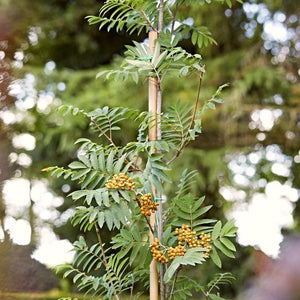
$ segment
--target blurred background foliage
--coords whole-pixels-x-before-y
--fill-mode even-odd
[[[146,34],[130,37],[125,33],[98,31],[97,26],[89,26],[84,18],[88,15],[97,15],[103,1],[87,0],[21,0],[17,1],[1,0],[0,5],[0,103],[1,107],[0,118],[0,179],[3,190],[8,180],[24,178],[29,182],[29,200],[21,213],[16,213],[8,207],[4,191],[0,199],[0,233],[3,241],[0,245],[4,250],[11,241],[5,222],[10,218],[27,221],[31,229],[30,247],[35,248],[40,244],[42,226],[52,229],[59,237],[73,241],[78,232],[66,222],[72,203],[68,198],[62,203],[51,206],[52,216],[41,217],[36,208],[43,197],[34,199],[31,191],[38,182],[42,182],[53,195],[65,197],[73,189],[72,184],[49,178],[41,172],[42,168],[53,165],[66,166],[76,155],[75,140],[83,136],[98,141],[88,129],[87,120],[60,115],[56,108],[62,104],[71,104],[87,111],[102,106],[126,106],[143,110],[147,109],[147,82],[104,81],[94,77],[100,70],[118,67],[125,46],[133,40],[144,41]],[[249,0],[241,4],[234,2],[231,8],[219,4],[183,6],[179,12],[180,16],[197,25],[207,26],[218,44],[200,50],[187,39],[180,41],[181,46],[193,53],[201,53],[206,68],[201,95],[202,101],[211,97],[218,86],[228,82],[231,86],[224,91],[225,104],[219,105],[215,111],[206,111],[203,117],[203,134],[190,146],[176,163],[176,170],[196,168],[199,172],[197,184],[192,188],[200,195],[206,195],[207,203],[213,203],[215,208],[211,213],[223,218],[230,217],[236,205],[247,205],[256,193],[264,194],[269,183],[275,183],[299,190],[300,152],[300,88],[299,84],[300,28],[300,8],[296,0]],[[234,285],[226,294],[231,297],[236,296],[250,284],[252,275],[256,272],[252,248],[241,242],[236,265],[229,262],[224,266],[238,278]],[[179,79],[168,78],[163,87],[163,107],[180,100],[192,104],[196,96],[197,78]],[[300,210],[297,196],[291,200],[293,220],[284,233],[293,234],[299,231]],[[135,138],[137,134],[134,124],[126,124],[126,135],[119,135],[120,145]],[[214,266],[208,266],[199,277],[207,281],[215,271]],[[0,277],[0,291],[5,289],[5,283]],[[178,180],[180,172],[173,173],[174,180]],[[172,185],[166,191],[172,193]],[[22,200],[16,198],[15,203]]]

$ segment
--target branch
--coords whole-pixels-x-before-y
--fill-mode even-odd
[[[150,222],[146,216],[144,215],[143,215],[145,219],[152,234],[154,237],[154,230],[150,223]],[[135,199],[135,200],[138,204],[138,205],[141,209],[141,204],[139,199],[138,198],[137,196]]]
[[[103,246],[102,240],[101,238],[99,225],[96,223],[94,223],[95,225],[96,232],[98,241],[100,246],[103,258],[103,262],[106,269],[107,269],[107,264],[108,264],[105,253]],[[116,292],[116,290],[114,285],[111,281],[111,284],[113,289],[113,293],[116,299],[117,300],[119,300],[119,298]]]
[[[88,114],[84,114],[90,121],[90,122],[94,124],[99,131],[111,144],[113,146],[117,149],[118,149],[117,145],[114,142],[112,138],[112,133],[110,129],[110,137],[104,132],[98,124],[93,118],[88,116]],[[136,163],[135,164],[134,162],[132,166],[134,167],[133,171],[138,171],[142,172],[142,169],[139,168]],[[126,164],[130,163],[127,159],[125,159],[125,162]]]
[[[107,140],[115,147],[117,147],[113,141],[112,138],[107,135],[101,128],[95,120],[91,117],[90,117],[86,114],[85,114],[88,119],[89,119],[91,123],[93,123],[96,127]]]
[[[203,74],[205,73],[201,72],[200,71],[199,80],[198,89],[196,99],[195,105],[193,113],[193,115],[189,129],[189,130],[193,128],[195,119],[198,106],[200,97],[200,93],[202,85]]]
[[[151,29],[156,32],[158,32],[158,30],[154,27],[144,11],[143,10],[139,10],[139,11],[142,15],[142,16],[148,24]]]
[[[179,271],[184,267],[181,265],[177,268],[177,269],[175,273],[175,274],[172,286],[170,295],[169,300],[172,300],[174,296],[174,294],[175,286]]]
[[[188,131],[186,135],[183,139],[181,145],[174,156],[167,162],[167,166],[168,165],[174,161],[181,153],[183,149],[188,143],[187,138],[188,138],[189,130],[191,130],[193,128],[196,116],[196,114],[198,107],[200,97],[201,85],[202,87],[203,72],[200,72],[199,79],[198,89],[196,99],[192,117],[190,125]]]

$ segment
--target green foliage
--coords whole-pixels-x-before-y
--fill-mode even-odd
[[[201,5],[207,4],[211,4],[213,2],[218,2],[222,4],[226,3],[230,8],[232,5],[232,1],[230,0],[179,0],[179,3],[189,4],[193,4],[198,3]],[[236,0],[237,2],[242,3],[244,2],[241,0]]]
[[[89,123],[89,128],[98,135],[97,143],[83,137],[78,140],[77,160],[73,160],[67,168],[55,167],[45,169],[58,177],[62,176],[76,183],[78,188],[68,195],[77,206],[71,222],[83,232],[95,231],[98,242],[90,247],[82,236],[74,243],[75,259],[72,265],[61,266],[65,276],[72,276],[74,284],[89,294],[101,296],[105,299],[118,298],[120,294],[129,290],[137,295],[145,290],[136,290],[134,283],[139,279],[142,285],[149,285],[146,276],[152,257],[166,265],[160,285],[171,286],[162,297],[184,299],[191,294],[191,290],[200,291],[206,296],[217,299],[218,294],[210,294],[221,284],[229,283],[230,275],[220,275],[209,283],[207,292],[191,279],[183,281],[183,276],[178,276],[179,270],[191,267],[199,267],[211,258],[216,265],[221,267],[221,259],[217,251],[234,258],[235,247],[229,238],[234,237],[236,229],[231,221],[222,226],[222,222],[205,217],[212,205],[203,206],[205,197],[196,197],[188,191],[196,175],[195,171],[184,171],[174,197],[164,205],[161,200],[165,192],[164,185],[173,183],[168,173],[172,172],[171,163],[179,157],[185,147],[201,133],[201,121],[203,113],[208,109],[215,109],[215,104],[221,103],[220,94],[227,84],[221,85],[213,95],[200,106],[199,101],[202,80],[205,70],[199,54],[191,54],[177,45],[183,36],[190,33],[192,43],[201,47],[215,42],[207,28],[182,24],[174,30],[175,14],[163,14],[172,9],[175,3],[157,7],[157,1],[121,0],[105,1],[100,11],[99,17],[88,17],[90,24],[99,23],[100,28],[107,27],[108,31],[114,28],[119,32],[125,28],[130,33],[136,30],[140,33],[144,29],[158,31],[161,35],[156,41],[153,53],[149,46],[144,43],[133,42],[133,46],[128,45],[123,62],[117,70],[100,72],[97,76],[104,76],[108,79],[123,80],[130,78],[137,82],[140,77],[157,78],[157,89],[161,91],[161,84],[167,76],[182,77],[195,73],[199,79],[197,95],[194,105],[190,107],[184,102],[178,101],[175,105],[171,105],[162,113],[148,113],[126,108],[113,108],[106,106],[87,112],[72,106],[63,106],[59,109],[64,116],[84,117]],[[137,140],[119,146],[115,139],[116,133],[126,134],[124,128],[129,121],[135,123],[138,133]],[[118,231],[107,245],[102,242],[101,232],[105,228]],[[160,127],[161,139],[150,142],[147,130]],[[190,233],[189,240],[183,236],[176,238],[180,228]],[[169,30],[163,31],[160,24],[162,18],[164,22],[173,24]],[[152,224],[148,217],[155,213],[156,223]],[[154,241],[150,250],[149,230]],[[177,253],[172,258],[172,251]]]
[[[177,104],[167,107],[166,113],[162,119],[162,126],[161,124],[162,132],[162,136],[163,140],[164,140],[178,148],[184,144],[187,139],[191,139],[190,132],[191,128],[192,114],[192,108],[188,108],[188,106],[185,102],[182,106],[180,102],[177,102]],[[201,127],[198,131],[199,132],[201,131]]]
[[[174,299],[178,300],[185,299],[192,296],[193,294],[192,295],[193,288],[194,290],[196,285],[197,287],[197,282],[191,279],[190,277],[186,276],[178,276],[176,282],[176,286],[174,290]]]
[[[188,265],[193,266],[194,266],[198,264],[202,264],[205,260],[205,255],[202,248],[195,248],[191,249],[188,249],[184,256],[179,256],[174,259],[168,268],[164,276],[164,280],[165,282],[169,282],[172,278],[175,273],[178,269],[179,267]]]
[[[139,35],[143,29],[147,31],[149,30],[150,19],[151,20],[157,16],[157,2],[153,0],[149,1],[134,0],[130,0],[122,1],[115,0],[111,1],[106,1],[100,10],[98,17],[94,16],[88,16],[87,18],[90,25],[99,23],[99,29],[101,29],[105,26],[107,26],[107,32],[114,28],[118,31],[122,31],[124,29],[131,34],[135,31],[137,31]],[[106,17],[107,14],[110,17]]]
[[[297,122],[297,108],[299,89],[291,83],[293,71],[297,78],[298,68],[293,41],[284,62],[276,64],[276,55],[280,42],[273,41],[271,50],[263,48],[263,57],[261,53],[263,24],[256,27],[252,38],[245,36],[244,25],[253,20],[257,21],[257,14],[250,18],[234,1],[223,1],[232,6],[232,17],[224,17],[225,6],[217,5],[219,1],[195,1],[176,1],[184,6],[178,9],[176,18],[180,23],[190,16],[194,21],[193,25],[182,24],[172,30],[170,21],[171,15],[164,14],[164,24],[169,27],[160,32],[159,40],[161,52],[174,50],[178,45],[179,63],[184,56],[183,50],[194,53],[199,50],[198,43],[202,42],[201,53],[207,69],[200,99],[209,99],[215,87],[225,82],[231,82],[231,88],[225,91],[226,105],[219,106],[217,101],[205,107],[218,110],[201,112],[198,125],[200,129],[202,120],[205,133],[192,144],[195,150],[185,149],[184,163],[176,160],[177,164],[165,172],[170,178],[178,178],[181,168],[197,168],[201,171],[195,184],[187,171],[179,199],[191,192],[201,195],[206,194],[205,203],[220,206],[219,187],[226,184],[235,185],[222,158],[238,151],[251,151],[251,146],[257,144],[256,134],[259,130],[248,130],[249,114],[254,110],[271,107],[284,112],[270,132],[262,145],[279,144],[283,152],[291,156],[292,168],[288,179],[295,187],[299,181],[296,159],[298,152],[298,132],[294,126]],[[93,29],[83,23],[83,15],[96,13],[99,4],[90,0],[80,1],[80,10],[74,1],[2,1],[0,5],[3,12],[4,28],[8,28],[8,44],[4,43],[5,65],[14,56],[15,50],[24,51],[24,68],[11,68],[13,78],[21,78],[26,74],[35,76],[36,101],[39,102],[39,94],[54,93],[56,98],[46,111],[39,111],[39,105],[22,112],[25,120],[5,127],[11,137],[22,132],[28,132],[36,137],[36,147],[33,152],[15,148],[7,152],[26,153],[31,157],[33,162],[29,168],[14,164],[25,178],[40,178],[40,169],[46,165],[67,165],[74,157],[75,148],[72,143],[80,136],[89,137],[78,139],[79,153],[83,149],[92,153],[99,149],[99,140],[88,133],[86,124],[91,121],[86,116],[74,118],[72,114],[58,116],[52,112],[58,98],[64,103],[71,103],[88,111],[98,106],[116,106],[122,98],[122,106],[135,105],[144,110],[146,89],[144,84],[135,85],[133,81],[121,82],[123,74],[116,81],[102,82],[94,80],[94,74],[99,71],[85,68],[98,68],[101,63],[109,63],[112,55],[123,53],[123,44],[129,43],[134,50],[138,48],[126,36],[127,24],[116,34],[117,22],[107,35],[105,31],[109,24],[99,33],[96,25]],[[191,103],[196,89],[195,78],[200,74],[196,73],[184,78],[186,68],[178,81],[179,72],[177,68],[173,71],[169,69],[165,78],[163,103],[175,103],[179,97],[182,103]],[[133,159],[143,160],[140,166],[144,168],[150,145],[154,145],[159,151],[175,154],[165,141],[146,143],[150,115],[145,113],[140,124],[138,141],[125,145],[140,154]],[[263,4],[272,17],[277,10],[286,15],[286,22],[281,23],[289,29],[294,30],[298,24],[289,22],[289,16],[300,11],[295,1],[267,1]],[[73,190],[80,192],[81,182],[70,178],[75,170],[55,167],[52,173],[62,178],[50,180],[55,193],[62,194],[61,187],[65,177]],[[272,162],[264,159],[256,167],[255,179],[262,178],[284,182],[286,178],[271,173]],[[123,146],[126,141],[137,134],[130,119],[114,126],[127,126],[125,131],[113,130],[114,141]],[[93,194],[94,185],[101,190],[101,184],[97,185],[98,171],[94,179],[85,189],[90,190],[87,194],[92,195],[90,215],[85,218],[87,231],[93,221],[98,205]],[[164,194],[168,194],[168,203],[164,205],[166,217],[171,212],[172,200],[180,191],[175,189],[173,183],[163,184]],[[220,217],[230,203],[223,200],[221,209],[210,209],[203,218]],[[208,31],[212,31],[214,39],[221,47],[204,47],[201,32],[211,37]],[[201,265],[198,277],[204,280],[211,278],[213,270],[210,264]],[[243,285],[247,263],[243,263],[243,268],[238,268],[232,273],[239,274],[235,292]],[[63,236],[72,239],[78,235],[80,224],[74,229],[64,227],[59,229]],[[166,224],[163,241],[164,246],[174,239],[171,224]],[[56,64],[56,68],[50,75],[45,73],[44,63],[52,59]],[[83,207],[91,199],[86,195],[74,201],[74,205]],[[188,291],[194,287],[196,283],[178,285],[181,277],[177,278],[175,290],[180,292],[180,285]],[[37,33],[38,43],[31,46],[27,35]],[[127,58],[136,61],[148,61],[149,57],[134,55]],[[274,94],[281,95],[284,104],[276,105]],[[55,87],[61,82],[66,83],[66,89],[63,93]],[[120,58],[115,58],[112,68],[118,68],[122,63]],[[143,40],[148,29],[144,26],[138,39]],[[139,77],[134,68],[127,78]],[[100,219],[99,224],[105,232],[107,223]],[[175,12],[175,3],[168,1],[171,12]],[[222,251],[215,246],[225,268]],[[66,210],[71,200],[71,196],[61,208]],[[162,159],[165,163],[171,160],[166,154]],[[102,17],[111,18],[112,10]],[[297,138],[285,138],[294,132]],[[92,229],[87,233],[87,241],[93,233]],[[256,191],[251,188],[245,193],[252,194]],[[111,205],[117,205],[110,194]],[[19,108],[10,111],[19,114]],[[143,183],[147,182],[147,176],[143,176]],[[142,186],[140,176],[135,176]],[[295,215],[300,214],[296,206]],[[238,254],[239,261],[245,260]],[[37,23],[39,31],[34,31]],[[193,33],[198,28],[201,33]],[[110,222],[112,228],[118,226]],[[124,227],[120,220],[120,229]],[[50,10],[52,18],[48,18]],[[137,258],[133,266],[139,262]],[[141,77],[147,76],[146,71]],[[142,6],[147,1],[141,1]],[[136,32],[142,27],[137,27]]]
[[[107,107],[90,112],[68,107],[66,111],[76,115],[79,114],[89,119],[91,129],[100,131],[100,137],[104,139],[104,144],[99,144],[86,139],[81,139],[77,141],[79,145],[78,158],[69,164],[68,169],[58,167],[46,168],[54,176],[61,176],[77,183],[80,189],[74,191],[69,195],[75,203],[80,202],[71,220],[73,225],[78,227],[83,232],[95,230],[100,239],[100,230],[105,226],[110,230],[116,229],[120,232],[113,237],[111,243],[108,247],[100,242],[89,247],[82,237],[73,245],[76,256],[72,266],[66,266],[65,276],[72,275],[74,284],[80,289],[96,295],[103,295],[108,298],[127,290],[131,287],[134,274],[146,271],[151,260],[151,254],[149,250],[149,237],[147,231],[149,224],[146,217],[140,213],[141,202],[139,198],[147,193],[152,193],[152,185],[156,188],[158,192],[164,193],[163,184],[172,182],[167,174],[171,169],[166,161],[166,157],[178,152],[178,147],[182,147],[182,135],[187,134],[192,120],[191,109],[180,109],[178,104],[161,116],[161,128],[165,128],[166,136],[162,142],[149,142],[146,135],[137,142],[130,142],[121,149],[113,142],[114,124],[125,119],[140,119],[143,124],[138,127],[149,128],[153,120],[142,113],[134,112],[124,109],[112,109]],[[231,221],[222,226],[221,222],[203,217],[210,210],[211,205],[203,206],[205,197],[197,198],[187,191],[197,172],[185,170],[182,174],[175,196],[167,212],[162,242],[166,249],[174,245],[176,239],[171,229],[186,224],[198,235],[203,232],[210,233],[213,245],[213,249],[210,257],[217,266],[221,267],[221,259],[217,251],[220,251],[227,256],[232,257],[235,248],[229,238],[234,237],[236,229]],[[176,281],[175,274],[185,266],[194,266],[203,264],[208,258],[206,249],[202,247],[188,249],[183,256],[178,256],[170,263],[164,276],[165,285]],[[107,186],[108,180],[112,180],[118,174],[126,174],[135,181],[135,188],[131,190],[116,188],[112,189]],[[183,291],[173,290],[175,297],[189,294],[188,290],[182,287]],[[95,270],[103,270],[107,275],[100,277],[93,275]],[[158,153],[153,151],[153,145],[159,146],[162,152]],[[184,133],[179,135],[175,130],[172,136],[172,127]],[[124,271],[128,268],[129,273],[123,276]],[[145,162],[138,162],[142,155]],[[66,113],[65,107],[61,112]]]
[[[222,264],[221,265],[221,260],[218,254],[217,248],[224,254],[229,257],[231,258],[235,258],[234,253],[236,249],[234,245],[230,240],[229,238],[235,236],[237,229],[234,225],[232,221],[230,219],[222,228],[222,224],[219,220],[215,225],[212,232],[212,239],[213,243],[215,246],[211,255],[212,259],[217,266],[221,268]]]
[[[182,173],[180,179],[180,181],[178,185],[178,189],[176,192],[176,197],[177,199],[181,198],[184,194],[187,194],[187,192],[190,187],[195,181],[194,179],[198,172],[195,170],[188,172],[188,171],[186,168]]]
[[[127,265],[127,259],[114,254],[107,255],[108,249],[103,253],[103,245],[98,243],[89,247],[83,237],[80,237],[79,240],[74,243],[74,251],[76,251],[76,256],[72,265],[62,265],[57,267],[57,272],[64,272],[64,277],[71,276],[72,274],[73,283],[78,285],[79,290],[83,290],[92,295],[101,295],[103,299],[111,299],[112,295],[126,290],[134,283],[131,277],[126,273]],[[101,269],[104,264],[105,266],[105,274],[101,276],[89,275],[92,271]]]
[[[227,272],[228,273],[219,273],[215,275],[214,279],[210,281],[207,285],[208,291],[209,293],[213,291],[215,288],[215,290],[219,290],[221,288],[218,286],[223,285],[229,284],[233,281],[231,280],[235,280],[235,278],[231,274]]]
[[[201,197],[200,199],[196,200],[192,194],[188,194],[181,198],[176,198],[173,200],[174,204],[173,211],[175,215],[175,220],[171,223],[175,226],[179,226],[182,224],[186,224],[199,235],[202,232],[207,232],[211,231],[211,223],[215,222],[215,220],[209,219],[203,219],[202,216],[212,207],[211,205],[207,206],[201,207],[204,201],[205,197]]]
[[[178,77],[187,76],[194,72],[204,72],[204,68],[200,65],[201,57],[199,54],[192,55],[180,47],[176,47],[168,48],[162,47],[162,53],[161,50],[160,41],[158,40],[156,44],[154,52],[152,57],[149,46],[143,43],[134,42],[135,48],[131,46],[126,46],[128,50],[125,53],[125,58],[121,66],[116,70],[109,70],[102,71],[97,74],[97,77],[105,76],[105,79],[123,80],[132,79],[137,83],[140,77],[158,77],[160,81],[166,76],[170,74],[174,75]],[[164,39],[160,38],[163,44],[168,44],[165,39],[167,38],[172,39],[172,36],[163,35]]]
[[[130,265],[134,265],[133,264],[137,258],[138,260],[138,268],[142,269],[147,267],[151,261],[151,256],[149,250],[149,244],[145,238],[149,231],[140,232],[140,229],[134,225],[129,230],[125,229],[121,229],[119,234],[118,234],[111,239],[113,244],[112,249],[119,249],[118,255],[122,258],[130,252],[129,261]]]

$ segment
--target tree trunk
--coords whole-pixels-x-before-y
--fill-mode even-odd
[[[149,141],[153,141],[157,140],[157,81],[158,81],[156,77],[149,77],[149,92],[148,97],[149,111],[155,119],[154,124],[155,125],[150,127],[149,132]],[[158,300],[158,279],[157,262],[153,259],[150,265],[150,300]],[[155,41],[157,37],[157,32],[151,31],[149,34],[149,43],[152,54],[153,54],[155,46]],[[150,223],[152,228],[154,228],[156,223],[155,214],[151,214],[150,219]],[[150,231],[150,243],[152,244],[154,241],[154,236]],[[156,191],[153,186],[153,195],[156,196]]]

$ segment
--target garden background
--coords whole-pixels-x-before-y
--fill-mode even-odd
[[[0,4],[0,75],[1,95],[0,129],[1,141],[0,148],[1,186],[0,209],[0,293],[39,292],[57,289],[66,292],[74,292],[69,281],[60,279],[51,271],[43,267],[38,261],[50,267],[72,258],[71,245],[78,233],[67,221],[73,210],[71,200],[65,196],[75,189],[72,183],[50,177],[40,170],[51,165],[66,166],[74,159],[76,138],[93,136],[84,120],[59,114],[56,109],[62,104],[69,104],[89,110],[106,105],[115,106],[120,105],[147,110],[147,83],[141,82],[106,81],[94,78],[99,71],[118,66],[125,46],[133,40],[124,32],[98,30],[97,25],[89,26],[85,18],[89,15],[97,15],[102,2],[89,0],[73,1],[12,1],[2,0]],[[221,84],[230,83],[222,95],[226,102],[203,116],[203,134],[185,150],[185,160],[178,162],[177,169],[196,168],[199,172],[195,189],[200,194],[206,195],[206,202],[215,206],[211,214],[222,219],[234,219],[238,230],[236,262],[225,261],[224,268],[236,277],[232,286],[225,291],[227,297],[238,297],[255,284],[255,279],[265,273],[279,253],[282,241],[297,237],[299,230],[299,194],[300,94],[299,79],[300,33],[299,6],[296,2],[287,0],[234,2],[232,7],[216,3],[183,7],[179,14],[186,17],[186,22],[201,24],[208,27],[217,43],[200,49],[186,38],[179,44],[192,53],[200,53],[207,68],[200,99],[204,102]],[[194,100],[197,81],[183,79],[179,80],[168,79],[163,88],[165,106],[183,99]],[[127,136],[119,136],[119,141],[124,143],[136,135],[135,129],[128,126]],[[216,271],[214,265],[208,265],[199,278],[208,277]],[[144,41],[148,36],[143,32],[134,39]]]

